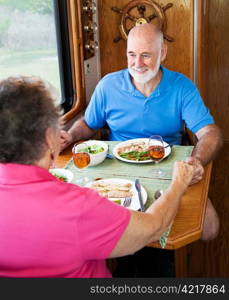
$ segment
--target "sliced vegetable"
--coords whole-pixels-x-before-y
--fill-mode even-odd
[[[90,154],[97,154],[104,151],[104,148],[98,145],[93,145],[89,146],[79,150],[79,152],[86,152]]]

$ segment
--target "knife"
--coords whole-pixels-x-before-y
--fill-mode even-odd
[[[138,197],[140,205],[140,210],[143,211],[144,211],[144,206],[142,198],[141,189],[141,185],[139,179],[136,179],[135,182],[135,187],[138,193]]]

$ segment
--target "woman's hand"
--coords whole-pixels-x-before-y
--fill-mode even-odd
[[[185,161],[189,164],[193,166],[194,168],[194,172],[192,180],[190,184],[191,185],[196,183],[200,181],[203,177],[204,173],[204,169],[201,163],[197,158],[193,157],[188,157]]]
[[[67,132],[68,131],[61,130],[60,133],[60,151],[62,151],[68,146],[72,143],[73,143],[73,140],[72,135]]]
[[[190,184],[193,178],[194,174],[194,169],[193,165],[183,161],[177,161],[174,163],[173,172],[172,181],[177,183],[181,186],[179,187],[187,188]]]

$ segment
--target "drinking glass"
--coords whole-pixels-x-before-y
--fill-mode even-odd
[[[161,136],[159,135],[152,135],[149,139],[149,143],[148,148],[149,154],[152,160],[155,164],[157,164],[164,158],[165,152],[163,140]],[[152,170],[151,173],[154,177],[159,177],[164,176],[164,172],[159,168],[156,168]]]
[[[72,149],[73,157],[73,161],[75,166],[77,167],[78,171],[82,173],[82,175],[84,175],[83,173],[90,163],[90,154],[87,152],[83,150],[88,147],[88,145],[84,143],[80,143],[82,144],[75,144]],[[89,181],[88,177],[84,176],[76,180],[77,183],[82,185],[87,183]]]

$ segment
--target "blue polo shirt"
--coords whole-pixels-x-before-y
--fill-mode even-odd
[[[180,73],[171,71],[161,66],[162,74],[162,78],[156,89],[147,97],[137,90],[132,83],[128,69],[126,69],[106,75],[98,84],[93,94],[85,113],[85,120],[89,127],[93,129],[98,129],[103,127],[107,124],[110,130],[109,140],[113,140],[122,141],[135,138],[147,138],[154,134],[161,135],[165,141],[171,144],[180,144],[181,140],[184,123],[191,131],[195,133],[204,126],[215,123],[213,118],[204,103],[196,87],[191,80]]]

